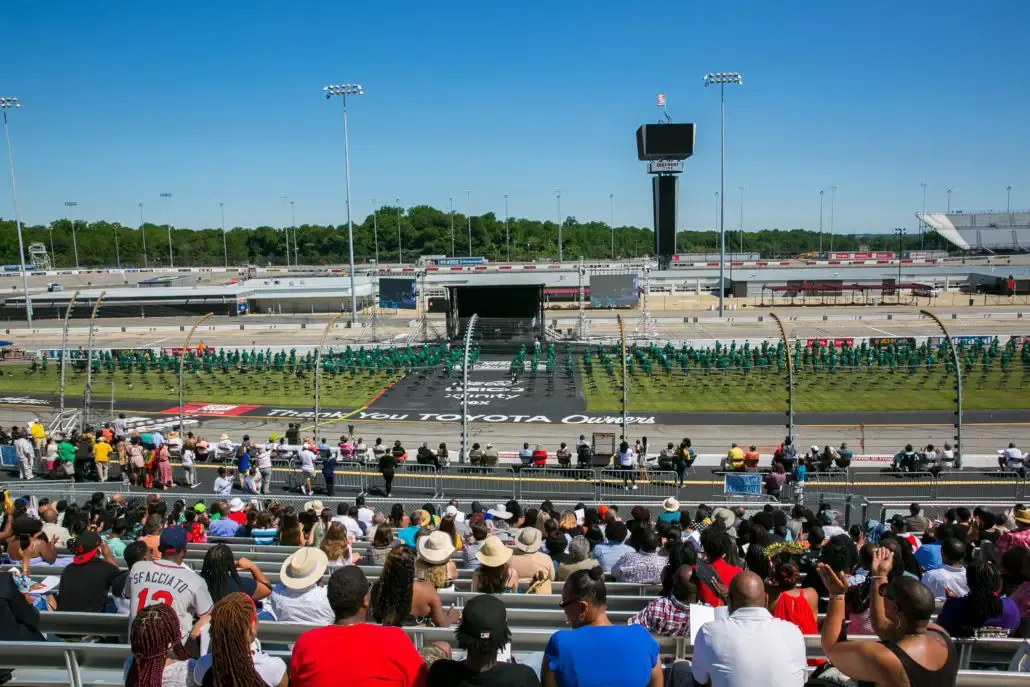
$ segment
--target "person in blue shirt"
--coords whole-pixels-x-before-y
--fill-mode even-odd
[[[624,685],[655,686],[664,684],[658,644],[645,628],[639,625],[612,625],[607,615],[604,573],[599,566],[586,570],[578,570],[567,579],[562,590],[561,606],[568,622],[575,630],[559,630],[550,637],[545,650],[541,668],[541,684],[559,687],[585,687],[589,685],[606,686]]]
[[[625,543],[628,532],[626,524],[620,521],[614,521],[606,526],[606,539],[595,546],[591,556],[600,562],[602,570],[606,573],[610,573],[613,566],[626,554],[635,552],[634,548]]]
[[[679,524],[680,520],[680,504],[678,500],[673,497],[668,497],[663,503],[663,511],[658,518],[658,522],[666,522],[672,524]]]
[[[216,507],[220,515],[219,519],[212,521],[208,529],[208,535],[211,537],[235,537],[240,525],[228,517],[229,511],[229,505],[221,501]]]

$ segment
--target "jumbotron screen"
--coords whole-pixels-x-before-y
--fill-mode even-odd
[[[618,275],[591,275],[589,284],[591,305],[596,308],[633,307],[637,305],[639,296],[637,278],[637,274],[622,274]]]
[[[380,278],[379,283],[379,306],[386,309],[417,309],[417,301],[416,280],[412,278]]]

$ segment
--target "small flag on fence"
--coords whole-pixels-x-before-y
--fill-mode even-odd
[[[666,97],[664,93],[657,93],[657,105],[660,109],[666,107]]]

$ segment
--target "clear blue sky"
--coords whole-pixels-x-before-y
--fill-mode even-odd
[[[181,226],[218,226],[218,201],[223,201],[229,226],[289,223],[284,194],[295,200],[298,223],[345,221],[341,102],[320,97],[324,83],[363,82],[367,95],[349,100],[352,189],[355,220],[371,211],[371,198],[390,203],[466,206],[464,189],[471,189],[472,213],[503,212],[507,192],[513,216],[556,217],[555,187],[562,188],[562,214],[607,222],[609,193],[615,193],[615,223],[651,224],[650,180],[635,156],[634,131],[639,124],[658,120],[655,93],[667,92],[671,117],[699,125],[696,151],[680,181],[680,229],[713,227],[719,164],[718,93],[701,85],[706,71],[740,71],[745,86],[727,90],[727,228],[739,225],[739,184],[746,184],[745,227],[818,228],[819,190],[837,184],[835,222],[837,232],[914,228],[925,180],[930,208],[943,208],[951,186],[953,209],[1005,209],[1005,186],[1012,185],[1013,207],[1030,207],[1030,61],[1026,44],[1030,4],[1024,0],[841,3],[789,2],[408,2],[92,2],[9,0],[0,5],[4,50],[0,95],[19,96],[24,107],[10,116],[22,217],[38,224],[66,215],[63,201],[79,201],[78,218],[138,222],[137,203],[144,202],[147,221],[165,221],[159,192],[172,192],[171,222]],[[0,216],[13,216],[6,163],[0,173]]]

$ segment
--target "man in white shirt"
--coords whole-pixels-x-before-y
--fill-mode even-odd
[[[272,611],[279,622],[308,623],[320,626],[329,625],[335,623],[335,616],[329,604],[327,596],[327,588],[321,584],[322,577],[328,566],[328,559],[323,550],[305,546],[292,554],[283,563],[280,576],[281,582],[273,587],[270,599]]]
[[[999,452],[998,462],[1000,467],[1007,469],[1016,469],[1024,467],[1024,456],[1021,450],[1016,447],[1015,443],[1010,443],[1007,448]]]
[[[228,497],[231,496],[233,481],[232,476],[227,476],[227,470],[223,467],[218,467],[218,475],[214,481],[213,488],[214,493],[224,497]]]
[[[34,449],[32,444],[27,437],[25,433],[19,433],[17,438],[14,442],[14,449],[19,465],[19,478],[26,480],[33,480],[33,471]]]
[[[348,503],[340,503],[337,507],[337,515],[331,519],[331,522],[337,522],[343,524],[349,536],[356,540],[360,539],[363,535],[362,531],[357,521],[357,512],[351,515],[351,511],[356,511],[356,507],[352,508]]]
[[[366,507],[364,496],[358,496],[356,499],[356,504],[358,508],[358,514],[357,519],[366,524],[366,530],[371,527],[375,513],[373,509]]]
[[[312,483],[315,467],[316,456],[309,444],[305,443],[300,450],[298,455],[301,465],[302,476],[304,481],[301,487],[301,493],[305,495],[309,495],[313,494]]]
[[[266,495],[270,493],[273,469],[271,447],[270,443],[257,446],[256,466],[261,476],[261,493]]]
[[[71,537],[69,530],[58,523],[58,512],[52,508],[48,508],[40,513],[41,520],[44,522],[42,529],[48,540],[52,541],[56,548],[65,548],[67,542]]]
[[[942,566],[926,572],[921,581],[926,586],[933,592],[935,599],[946,599],[948,590],[956,597],[963,597],[969,592],[966,577],[966,570],[963,564],[967,549],[966,544],[955,538],[944,539],[941,545],[941,552]]]
[[[116,438],[124,438],[128,436],[127,421],[123,412],[114,420],[113,427],[114,434]]]
[[[696,637],[693,655],[692,672],[694,681],[699,684],[710,683],[712,687],[753,687],[758,684],[767,687],[802,687],[807,679],[807,663],[804,639],[798,627],[792,623],[774,618],[767,609],[768,600],[763,581],[758,575],[746,571],[735,576],[729,586],[729,617],[709,622],[702,626]]]
[[[163,558],[156,561],[141,560],[132,566],[122,596],[130,601],[129,628],[141,608],[157,603],[165,603],[175,611],[179,619],[181,637],[185,640],[194,626],[194,618],[198,619],[209,614],[213,605],[206,581],[198,574],[182,563],[187,549],[187,533],[182,527],[169,527],[162,530],[159,541],[159,549]]]

